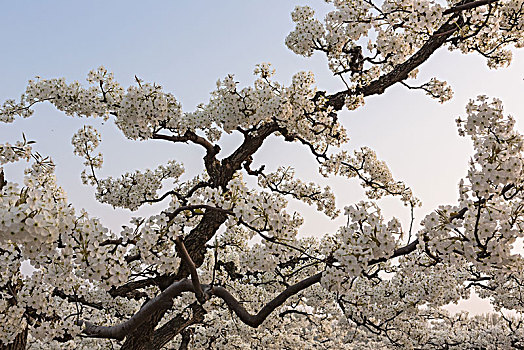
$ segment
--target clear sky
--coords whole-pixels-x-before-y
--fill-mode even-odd
[[[0,60],[0,100],[17,97],[24,91],[27,80],[39,75],[44,78],[64,77],[84,82],[88,71],[101,65],[114,72],[117,79],[125,86],[133,84],[135,75],[146,81],[156,82],[175,95],[187,112],[201,102],[206,102],[218,79],[233,72],[242,86],[253,82],[252,71],[256,63],[271,62],[277,71],[277,78],[287,84],[295,72],[308,69],[315,73],[319,89],[335,92],[344,86],[328,72],[324,57],[318,55],[308,59],[296,56],[284,46],[285,36],[294,28],[289,14],[297,4],[309,4],[323,13],[330,8],[324,1],[243,0],[217,1],[100,1],[1,1],[0,22],[0,41],[2,46]],[[349,132],[350,141],[346,148],[353,149],[365,145],[375,149],[379,157],[387,162],[396,178],[405,181],[425,205],[416,212],[417,222],[438,205],[456,203],[458,180],[465,175],[471,151],[470,140],[458,137],[454,120],[461,115],[468,100],[482,93],[503,99],[506,111],[515,116],[521,129],[524,125],[522,93],[524,73],[524,54],[515,53],[512,67],[495,71],[487,69],[484,59],[474,55],[466,56],[442,49],[420,68],[420,83],[434,76],[450,83],[456,93],[454,99],[442,105],[421,93],[398,87],[391,88],[385,94],[367,99],[365,107],[353,112],[343,111],[340,116]],[[23,131],[27,138],[37,141],[36,150],[55,159],[58,180],[77,209],[85,208],[114,230],[127,223],[128,217],[138,215],[95,203],[92,189],[81,184],[79,175],[83,161],[72,155],[71,135],[86,123],[100,127],[105,164],[101,174],[117,176],[124,171],[155,167],[173,158],[184,163],[190,175],[202,168],[200,151],[184,145],[172,146],[157,141],[133,142],[125,140],[111,122],[69,118],[43,104],[30,119],[0,126],[0,142],[20,140]],[[341,208],[362,198],[362,191],[355,182],[338,179],[324,180],[314,174],[315,164],[302,146],[285,144],[274,137],[255,159],[255,163],[267,163],[269,170],[292,160],[299,176],[331,185],[337,192],[337,203]],[[334,231],[340,222],[331,223],[306,206],[298,204],[292,207],[303,211],[306,221],[303,234],[320,234]],[[395,215],[408,222],[409,212],[394,200],[387,199],[380,202],[387,216]],[[22,167],[10,166],[6,168],[8,178],[20,181]],[[224,153],[240,138],[233,136],[224,141]],[[149,207],[142,214],[154,212]]]

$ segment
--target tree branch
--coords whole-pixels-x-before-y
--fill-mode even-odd
[[[187,250],[182,240],[182,236],[177,236],[175,239],[175,244],[178,252],[182,259],[186,264],[189,269],[191,275],[191,279],[197,300],[201,304],[205,303],[205,299],[201,284],[200,283],[196,267]]]
[[[460,5],[455,6],[448,9],[443,12],[444,15],[451,14],[478,7],[500,1],[498,0],[478,0],[480,1],[475,1]]]
[[[155,279],[151,278],[137,281],[133,281],[120,286],[119,287],[110,289],[109,293],[113,298],[119,296],[129,297],[132,295],[140,294],[140,296],[137,300],[142,297],[142,293],[138,292],[137,289],[145,288],[156,284]]]
[[[0,192],[7,183],[7,181],[5,179],[4,173],[3,169],[0,168]]]
[[[155,133],[152,136],[153,139],[160,139],[167,140],[173,142],[186,142],[190,141],[203,147],[206,149],[206,154],[204,158],[204,161],[208,174],[212,177],[216,176],[220,169],[220,162],[216,158],[216,156],[220,150],[220,146],[214,145],[207,140],[203,137],[199,136],[193,131],[187,130],[184,135],[180,136],[170,135],[166,135]]]
[[[232,210],[225,209],[204,204],[196,204],[194,205],[189,205],[176,208],[173,212],[167,213],[168,218],[171,220],[175,218],[180,212],[185,211],[192,211],[198,209],[204,209],[212,211],[217,211],[226,214],[232,215],[234,214]]]
[[[83,333],[90,337],[122,340],[131,332],[143,323],[148,320],[151,315],[158,310],[159,307],[163,307],[167,308],[171,307],[173,303],[172,299],[181,294],[182,292],[193,291],[193,283],[186,279],[175,282],[154,298],[150,300],[134,315],[128,320],[118,325],[112,326],[98,326],[86,321],[79,321],[79,325],[84,327]]]
[[[158,139],[170,141],[175,143],[180,142],[184,143],[190,141],[201,146],[205,148],[208,153],[217,154],[221,148],[217,145],[213,145],[207,140],[203,137],[199,136],[195,133],[193,131],[187,130],[183,136],[167,135],[155,133],[152,136],[153,139]]]
[[[52,293],[51,295],[53,296],[57,296],[72,303],[73,303],[77,302],[90,307],[100,310],[104,309],[103,305],[100,303],[91,302],[87,301],[84,297],[75,296],[66,294],[65,292],[57,288],[55,288]]]
[[[196,302],[190,305],[192,312],[192,314],[190,318],[183,317],[183,313],[177,315],[170,320],[154,332],[153,339],[151,346],[152,349],[160,349],[178,334],[182,332],[190,326],[194,324],[201,323],[204,319],[206,311],[199,303]]]
[[[371,265],[378,264],[376,263],[384,262],[390,259],[409,254],[414,251],[416,250],[418,243],[419,245],[419,240],[418,238],[414,240],[414,241],[403,247],[396,249],[390,257],[384,257],[376,259],[373,259],[368,262],[368,266]]]
[[[210,293],[223,299],[231,310],[246,324],[256,329],[276,308],[280,306],[290,297],[320,281],[322,277],[322,271],[297,283],[287,288],[262,308],[256,315],[251,315],[224,287],[212,287]]]
[[[423,63],[439,48],[443,45],[446,41],[458,28],[457,21],[462,21],[455,16],[453,16],[437,30],[432,37],[425,42],[420,49],[404,62],[398,65],[390,72],[380,77],[366,85],[359,88],[353,93],[357,95],[360,94],[367,96],[378,94],[382,94],[387,88],[400,81],[407,79],[409,73]],[[353,92],[346,90],[327,96],[328,104],[336,110],[341,110],[344,105],[346,97]]]

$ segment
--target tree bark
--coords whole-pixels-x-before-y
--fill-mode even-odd
[[[160,321],[164,315],[167,309],[163,308],[154,313],[149,320],[140,325],[137,329],[127,336],[125,341],[120,350],[153,350],[152,346],[153,340],[154,329]]]
[[[27,345],[28,328],[26,327],[23,331],[18,334],[13,342],[7,345],[4,345],[1,341],[0,344],[0,350],[25,350]]]
[[[446,41],[456,32],[454,31],[462,22],[462,18],[452,17],[438,29],[431,38],[424,43],[421,48],[405,61],[399,64],[390,72],[372,81],[368,84],[357,89],[356,95],[360,94],[364,96],[379,95],[385,92],[385,90],[396,83],[405,80],[412,71],[418,67],[433,55],[436,50],[443,46]],[[332,106],[337,111],[341,110],[344,105],[346,97],[352,93],[346,90],[328,96],[328,105]]]
[[[191,333],[189,330],[185,330],[181,332],[182,340],[180,345],[179,350],[187,350],[188,348],[188,346],[191,340]]]
[[[154,350],[160,349],[177,335],[182,334],[182,343],[179,349],[187,349],[187,346],[191,338],[192,329],[188,327],[194,324],[201,323],[203,322],[206,311],[199,303],[196,302],[191,305],[192,314],[188,319],[184,318],[182,314],[176,316],[155,331],[153,342],[151,349]]]
[[[200,304],[194,303],[191,308],[193,315],[186,319],[182,315],[178,315],[156,330],[154,329],[163,316],[166,311],[159,311],[152,316],[151,319],[143,324],[127,338],[120,350],[159,350],[179,333],[184,334],[188,327],[194,324],[202,322],[204,319],[205,311]],[[189,338],[190,332],[187,332],[183,339],[183,344],[185,338]]]

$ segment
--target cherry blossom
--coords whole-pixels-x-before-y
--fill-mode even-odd
[[[418,68],[441,47],[484,56],[490,69],[510,64],[511,48],[523,46],[522,2],[510,0],[466,2],[331,0],[332,10],[321,21],[310,6],[299,6],[290,14],[295,26],[285,43],[294,53],[308,57],[319,51],[326,56],[329,68],[345,85],[341,91],[329,93],[316,86],[312,72],[297,72],[286,85],[275,80],[275,70],[268,62],[254,66],[255,82],[245,87],[231,74],[219,80],[209,100],[192,111],[184,111],[174,95],[136,77],[136,84],[124,89],[107,69],[100,67],[88,73],[86,85],[57,78],[30,80],[20,100],[6,100],[0,109],[0,121],[7,123],[32,116],[34,104],[47,102],[70,117],[111,119],[126,139],[172,144],[186,143],[203,151],[203,172],[184,176],[184,166],[173,156],[155,168],[130,171],[119,176],[99,177],[104,163],[98,148],[103,142],[100,132],[87,123],[72,136],[73,153],[83,159],[82,183],[93,187],[97,201],[130,211],[155,203],[156,214],[131,218],[117,233],[110,230],[97,218],[74,207],[57,181],[53,160],[38,153],[38,143],[26,140],[0,144],[0,165],[26,161],[23,184],[15,184],[0,167],[0,342],[28,349],[71,349],[118,348],[125,349],[200,348],[356,349],[360,348],[453,349],[506,349],[523,347],[523,257],[515,248],[524,235],[523,138],[515,128],[515,119],[504,113],[501,100],[481,95],[467,103],[465,115],[457,119],[458,133],[472,141],[474,152],[454,203],[444,203],[425,214],[415,230],[413,211],[421,202],[407,183],[397,178],[371,147],[350,148],[348,132],[340,121],[340,109],[358,110],[370,96],[380,94],[395,84],[422,91],[442,103],[453,97],[451,87],[436,77],[426,82],[417,82]],[[302,180],[295,173],[295,159],[273,169],[256,162],[258,152],[271,137],[299,144],[326,183]],[[301,229],[307,215],[294,208],[301,201],[331,220],[347,220],[334,232],[320,232],[308,237]],[[492,302],[494,313],[473,317],[464,312],[450,313],[444,307],[471,296],[472,291]],[[326,184],[338,177],[361,184],[367,199],[337,206],[343,197]],[[410,227],[382,213],[381,198],[395,197],[412,213]],[[223,152],[219,143],[230,134],[237,134],[240,140],[232,152]]]

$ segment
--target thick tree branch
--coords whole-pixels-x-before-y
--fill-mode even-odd
[[[476,1],[470,2],[452,7],[444,11],[443,14],[446,15],[455,13],[478,7],[500,1],[498,0],[478,0],[480,1]]]
[[[434,52],[444,44],[447,40],[459,27],[456,23],[460,21],[459,17],[453,16],[437,30],[431,38],[422,45],[422,47],[403,63],[399,64],[390,72],[380,77],[366,85],[358,88],[353,94],[367,96],[378,94],[382,94],[387,88],[400,81],[407,79],[409,73],[426,61]],[[332,95],[328,96],[328,104],[336,110],[341,110],[344,105],[346,97],[354,92],[345,90]]]
[[[192,332],[190,330],[186,329],[181,332],[181,335],[182,338],[179,350],[187,350],[189,345],[191,341]]]
[[[192,282],[186,279],[184,279],[174,283],[154,298],[149,301],[134,315],[127,321],[115,326],[98,326],[86,321],[80,321],[79,325],[84,327],[83,333],[89,337],[100,338],[123,340],[127,335],[149,319],[150,316],[160,308],[170,308],[173,303],[172,299],[184,292],[193,291],[193,286]]]
[[[172,299],[184,292],[194,292],[200,303],[205,303],[206,299],[203,292],[209,296],[213,295],[223,299],[230,309],[247,325],[256,328],[277,308],[292,296],[320,281],[324,272],[318,273],[288,287],[267,304],[256,315],[251,315],[229,291],[219,286],[201,285],[198,276],[196,266],[187,251],[181,237],[177,237],[176,244],[185,264],[190,270],[192,280],[183,279],[173,283],[160,294],[146,303],[138,312],[127,321],[115,326],[98,326],[86,321],[80,321],[80,326],[84,326],[83,333],[90,337],[123,340],[127,335],[145,322],[154,314],[170,308],[173,303]],[[408,254],[415,250],[418,243],[418,239],[408,245],[398,249],[388,258],[383,258],[370,261],[368,265],[379,263],[399,256]]]
[[[231,210],[225,209],[204,204],[196,204],[194,205],[189,205],[176,208],[173,212],[167,213],[168,218],[171,220],[177,216],[180,212],[187,211],[193,211],[199,209],[204,209],[212,211],[217,211],[226,214],[233,215],[233,211]]]
[[[14,340],[10,343],[6,345],[1,341],[0,342],[0,350],[21,350],[26,349],[27,345],[28,329],[27,325],[21,332],[17,334]]]
[[[71,295],[66,294],[65,292],[57,288],[55,288],[52,294],[52,296],[57,296],[72,303],[76,303],[77,302],[90,307],[100,310],[104,309],[103,305],[99,303],[91,302],[87,301],[84,297],[82,297]]]
[[[297,283],[287,288],[262,308],[256,315],[251,315],[224,287],[212,287],[210,293],[219,297],[224,300],[230,309],[246,324],[255,328],[259,326],[276,308],[280,306],[290,297],[320,281],[322,277],[322,271]]]
[[[205,148],[208,153],[217,154],[221,148],[217,145],[214,145],[204,138],[196,134],[192,131],[187,130],[183,136],[167,135],[155,133],[152,136],[153,139],[158,139],[170,141],[176,143],[180,142],[183,143],[190,141],[201,146]]]
[[[134,295],[138,293],[141,295],[137,300],[142,297],[142,293],[137,291],[137,289],[145,288],[157,284],[154,278],[150,278],[152,279],[148,279],[130,282],[118,287],[109,290],[109,294],[113,297],[121,296],[134,298]]]
[[[192,313],[191,317],[187,318],[182,313],[174,317],[154,332],[153,339],[151,346],[151,349],[159,349],[173,339],[176,335],[180,333],[188,327],[194,324],[203,322],[206,311],[199,303],[196,302],[190,305]]]
[[[264,125],[257,129],[255,134],[253,136],[249,133],[244,134],[244,141],[231,155],[222,161],[224,169],[224,178],[229,180],[234,173],[241,168],[241,166],[245,161],[249,161],[254,153],[261,147],[266,138],[278,130],[278,126],[276,122],[272,122]],[[227,183],[221,183],[221,186],[225,186]]]
[[[201,284],[200,283],[197,270],[195,265],[188,252],[184,244],[181,236],[177,236],[175,240],[176,247],[179,254],[186,264],[189,269],[193,286],[195,293],[195,295],[200,304],[205,303],[205,299]]]

